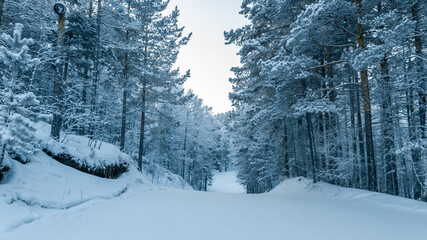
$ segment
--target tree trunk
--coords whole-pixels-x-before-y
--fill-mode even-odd
[[[418,91],[419,103],[419,112],[420,124],[419,126],[420,136],[423,140],[426,139],[425,129],[426,125],[426,108],[427,98],[425,93],[426,89],[426,78],[423,74],[423,70],[422,53],[423,52],[422,45],[420,26],[419,13],[419,1],[416,1],[411,7],[413,19],[415,23],[414,42],[416,55],[419,57],[414,60],[417,72],[418,78],[419,83],[418,84],[420,90]],[[422,198],[424,194],[423,187],[424,181],[422,161],[422,155],[414,159],[415,173],[418,173],[414,194],[416,199]]]
[[[315,183],[318,181],[317,176],[317,158],[316,154],[314,138],[313,133],[311,118],[311,114],[310,113],[306,113],[306,117],[308,136],[309,137],[310,153],[311,158],[312,172],[313,182]]]
[[[336,113],[330,113],[326,120],[329,121],[326,126],[327,126],[327,130],[331,143],[328,150],[330,154],[328,161],[329,170],[328,168],[327,171],[330,172],[330,179],[332,184],[337,184],[337,175],[336,171],[337,167],[336,159],[340,158],[339,153],[342,149],[341,145],[338,139],[339,125],[337,121],[338,117]],[[326,47],[326,60],[328,64],[327,69],[328,85],[329,100],[332,102],[336,102],[336,92],[334,89],[334,84],[333,80],[334,76],[333,71],[333,64],[329,64],[332,62],[332,55],[330,47]]]
[[[182,172],[181,176],[184,180],[185,178],[185,170],[186,166],[187,148],[187,142],[188,124],[189,112],[187,109],[186,123],[184,135],[184,143],[183,148],[184,154],[182,162]]]
[[[2,22],[3,12],[5,0],[0,0],[0,28],[1,30]]]
[[[124,80],[123,84],[123,88],[122,107],[121,126],[120,145],[120,151],[124,151],[125,146],[125,142],[126,124],[127,106],[127,89],[126,91],[127,86],[127,82],[128,81]]]
[[[349,91],[350,113],[350,123],[352,142],[352,156],[354,160],[353,161],[353,187],[360,188],[361,186],[361,182],[360,173],[361,169],[360,162],[360,153],[358,156],[357,148],[358,150],[358,145],[356,121],[356,96],[355,92],[358,91],[354,88],[356,87],[351,87]],[[349,83],[353,83],[354,82],[352,77],[349,78]]]
[[[92,102],[93,108],[95,111],[96,103],[97,90],[99,78],[99,68],[100,48],[100,42],[101,22],[101,21],[102,0],[98,0],[97,6],[98,8],[97,12],[96,25],[96,43],[95,64],[94,68],[95,72],[95,74],[93,84],[93,91]]]
[[[329,148],[327,138],[326,122],[328,118],[328,113],[324,113],[322,112],[318,114],[319,136],[321,136],[321,140],[318,147],[324,150],[319,154],[317,161],[318,159],[318,171],[324,171],[326,168],[327,163],[329,156]],[[323,80],[322,83],[321,88],[323,89],[321,97],[323,98],[327,97],[328,91],[326,81],[326,68],[323,66],[320,70],[320,76],[321,74]],[[325,65],[325,61],[323,57],[321,59],[321,65]]]
[[[365,144],[363,132],[362,120],[362,116],[360,94],[360,90],[356,92],[356,96],[357,118],[357,136],[359,144],[358,145],[359,149],[360,163],[360,170],[361,188],[363,189],[367,189],[368,185],[367,175],[367,164],[365,152]],[[356,80],[357,82],[357,78],[356,76]]]
[[[284,152],[285,150],[284,157],[284,176],[288,178],[290,177],[290,169],[289,164],[290,166],[289,159],[289,149],[288,130],[286,118],[284,122],[283,120],[284,128]]]
[[[97,94],[99,78],[99,69],[100,47],[100,43],[101,21],[102,0],[98,0],[97,7],[98,7],[97,11],[96,26],[96,32],[95,51],[94,72],[94,76],[92,84],[92,88],[93,90],[91,102],[92,121],[91,125],[92,125],[90,129],[92,137],[93,139],[95,136],[95,129],[96,129],[95,125],[95,120],[97,109],[97,100]]]
[[[83,116],[86,112],[86,109],[88,102],[87,96],[89,79],[90,79],[89,74],[89,66],[87,63],[89,59],[88,53],[85,54],[85,59],[86,63],[84,67],[83,74],[82,94],[82,96],[81,101],[83,105],[81,108],[81,113]],[[81,135],[85,135],[87,126],[86,127],[86,122],[82,122],[80,125],[79,134]],[[90,20],[91,19],[93,14],[93,1],[91,0],[90,3],[89,8],[89,12],[88,16]],[[87,48],[87,52],[91,51]]]
[[[420,1],[416,1],[412,6],[411,11],[412,9],[412,15],[415,22],[415,30],[414,37],[415,51],[418,57],[415,59],[415,63],[417,70],[419,81],[420,89],[418,93],[419,95],[419,106],[420,128],[421,136],[424,140],[426,137],[425,131],[426,119],[426,106],[427,98],[425,93],[426,89],[425,83],[426,79],[423,73],[422,50],[423,52],[422,45],[420,26],[420,22],[418,14],[419,8],[418,6]]]
[[[410,142],[415,145],[417,138],[416,129],[414,121],[414,110],[415,112],[414,103],[414,96],[412,87],[414,82],[410,81],[408,83],[410,87],[406,92],[407,104],[407,113],[408,131]],[[415,199],[420,197],[420,188],[417,182],[416,175],[415,171],[413,174],[414,175],[412,180],[413,184],[412,183],[414,190],[412,196]],[[411,147],[411,157],[413,162],[415,163],[420,162],[420,151],[419,149],[415,147]],[[416,171],[414,168],[411,170]]]
[[[58,24],[58,57],[60,60],[56,67],[57,71],[57,75],[54,81],[53,91],[54,95],[54,110],[52,122],[51,127],[51,131],[50,135],[53,139],[58,140],[60,139],[60,133],[62,125],[63,117],[63,111],[64,79],[63,80],[64,75],[63,67],[64,61],[63,57],[64,57],[63,51],[64,39],[64,34],[65,14],[63,15],[59,15]]]
[[[127,108],[127,90],[128,72],[128,68],[129,54],[127,50],[125,53],[124,73],[123,88],[122,109],[121,127],[120,146],[120,150],[123,151],[125,147],[126,126]],[[127,30],[126,33],[126,42],[128,45],[129,41],[129,30]]]
[[[310,151],[311,165],[311,172],[314,184],[318,181],[317,176],[317,166],[318,162],[317,157],[315,142],[313,131],[313,129],[311,113],[307,112],[306,111],[305,116],[307,133],[308,133]],[[306,95],[306,83],[304,79],[301,83],[302,83],[302,93],[305,98]],[[307,158],[307,166],[306,164],[307,172],[307,176],[309,173],[308,174],[310,163]]]
[[[144,146],[144,137],[145,137],[144,133],[145,123],[146,103],[146,84],[145,79],[143,83],[142,96],[142,105],[141,118],[140,137],[139,146],[138,163],[138,167],[141,172],[142,170],[142,162]]]
[[[367,155],[368,177],[368,190],[373,191],[377,191],[377,178],[374,148],[372,122],[371,103],[369,86],[368,81],[368,71],[366,67],[360,71],[361,86],[363,101],[364,113],[365,127],[366,149]],[[357,24],[357,39],[359,48],[365,48],[365,42],[363,26],[359,21]],[[361,0],[354,0],[358,6],[357,12],[360,18],[362,7]]]
[[[82,89],[81,102],[82,104],[80,112],[83,115],[85,115],[86,111],[87,101],[87,87],[89,80],[89,67],[85,66],[84,68],[83,79]],[[85,135],[86,133],[86,121],[82,121],[80,124],[79,133],[81,135]],[[88,57],[86,56],[85,55],[85,60],[88,61]]]
[[[3,144],[2,147],[0,158],[0,170],[1,168],[5,157],[6,147],[7,149],[7,144]]]
[[[205,175],[204,176],[204,191],[208,191],[207,190],[208,181],[207,170],[204,170]]]
[[[382,100],[382,129],[384,145],[384,158],[386,166],[386,177],[387,193],[395,195],[398,195],[399,192],[398,187],[397,170],[396,157],[393,151],[395,144],[395,138],[393,130],[392,98],[391,93],[391,87],[390,82],[388,60],[385,54],[380,66],[383,79],[382,90],[383,95]]]

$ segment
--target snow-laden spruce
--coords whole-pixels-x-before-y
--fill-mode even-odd
[[[35,43],[32,38],[22,38],[23,24],[16,23],[12,36],[2,33],[1,38],[6,44],[6,46],[0,46],[0,60],[6,68],[1,70],[2,86],[0,89],[0,141],[1,145],[0,168],[5,157],[8,153],[16,159],[26,163],[37,148],[37,143],[34,136],[35,130],[33,126],[33,121],[38,115],[33,112],[31,107],[38,105],[39,103],[34,94],[28,91],[30,86],[26,86],[22,78],[25,71],[27,71],[32,67],[39,62],[39,58],[34,58],[28,53],[29,49],[28,45]]]

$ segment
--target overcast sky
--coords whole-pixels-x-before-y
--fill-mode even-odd
[[[237,46],[224,45],[224,39],[223,32],[232,29],[240,27],[247,23],[244,17],[239,14],[241,4],[243,0],[171,0],[170,5],[172,7],[178,6],[180,10],[181,14],[179,19],[181,26],[185,26],[186,33],[193,32],[192,38],[188,45],[182,48],[177,64],[183,72],[189,68],[191,71],[191,77],[184,86],[187,89],[192,89],[198,96],[204,100],[205,105],[211,106],[216,114],[227,111],[231,109],[231,103],[228,98],[228,94],[231,90],[231,85],[228,80],[232,75],[229,68],[239,65],[239,58],[236,54],[238,50]]]

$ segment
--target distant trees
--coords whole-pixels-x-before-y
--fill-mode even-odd
[[[425,130],[425,79],[426,71],[425,44],[427,5],[421,1],[361,1],[357,0],[337,1],[312,0],[308,1],[278,0],[243,1],[241,13],[252,22],[245,27],[225,33],[226,43],[241,46],[240,54],[242,66],[234,68],[235,76],[231,81],[235,87],[230,96],[237,109],[235,116],[234,156],[238,162],[240,179],[248,188],[248,192],[261,192],[270,190],[284,177],[303,176],[344,186],[366,189],[419,199],[426,199],[426,185],[425,178],[427,174]]]
[[[164,103],[160,104],[160,108],[154,113],[150,113],[151,119],[147,126],[150,130],[146,136],[146,162],[150,172],[155,173],[157,164],[180,176],[188,182],[194,189],[205,191],[213,176],[213,170],[217,170],[221,171],[230,164],[230,137],[224,131],[227,125],[224,121],[227,116],[223,115],[213,116],[210,108],[203,105],[202,100],[195,96],[191,92],[185,95],[185,103],[179,106],[168,103]]]

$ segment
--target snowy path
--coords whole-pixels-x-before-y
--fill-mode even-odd
[[[0,240],[23,240],[27,239],[46,240],[91,240],[98,239],[107,240],[130,239],[163,240],[277,240],[390,240],[425,240],[427,235],[427,204],[410,200],[357,190],[345,189],[323,184],[313,189],[307,189],[308,181],[304,180],[292,180],[268,194],[254,195],[174,190],[169,189],[149,191],[134,188],[117,198],[110,200],[93,200],[67,210],[55,210],[31,209],[35,212],[47,211],[40,219],[0,233]],[[226,174],[217,179],[211,190],[231,190],[222,188],[220,182],[234,177]]]
[[[213,180],[212,184],[213,185],[208,187],[208,191],[211,192],[232,193],[246,193],[246,191],[243,187],[238,181],[237,177],[236,176],[237,173],[233,171],[228,171],[230,172],[226,172],[216,173]]]

